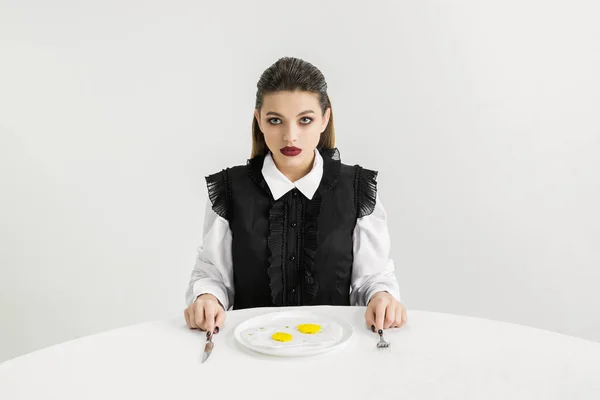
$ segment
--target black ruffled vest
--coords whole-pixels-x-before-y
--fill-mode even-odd
[[[372,213],[375,205],[377,172],[360,167],[341,164],[338,149],[321,149],[324,170],[320,185],[310,201],[296,188],[275,201],[262,174],[264,156],[258,156],[249,160],[245,166],[236,166],[206,177],[210,200],[216,213],[228,220],[232,233],[232,255],[234,279],[234,309],[261,307],[303,305],[350,305],[350,288],[353,260],[353,231],[358,218]]]

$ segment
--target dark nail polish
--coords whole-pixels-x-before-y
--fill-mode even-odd
[[[219,328],[218,325],[215,329],[215,333],[219,333]]]
[[[209,330],[207,333],[207,337],[210,337],[211,336],[211,332]]]
[[[372,332],[375,332],[375,326],[373,325],[371,325],[371,328]]]
[[[379,335],[382,335],[383,334],[383,330],[381,329],[378,330]]]

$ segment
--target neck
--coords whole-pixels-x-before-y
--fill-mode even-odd
[[[273,160],[276,166],[284,176],[286,176],[291,182],[295,182],[308,174],[312,169],[314,162],[315,156],[314,151],[310,157],[304,162],[300,165],[292,167],[287,167],[279,165],[273,156]]]

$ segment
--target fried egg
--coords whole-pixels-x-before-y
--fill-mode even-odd
[[[327,324],[301,323],[288,322],[279,320],[264,326],[250,328],[241,332],[241,337],[251,345],[272,348],[281,348],[301,346],[319,346],[328,345],[335,341],[339,334],[332,326]]]
[[[317,333],[321,330],[321,326],[318,324],[299,324],[297,328],[299,332],[306,334],[313,334]]]
[[[291,334],[283,332],[276,332],[272,335],[272,339],[276,341],[283,342],[287,342],[291,341],[293,337]]]

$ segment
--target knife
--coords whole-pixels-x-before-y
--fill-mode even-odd
[[[213,349],[214,345],[212,341],[212,336],[211,331],[207,332],[207,337],[204,351],[202,359],[202,363],[203,363],[207,360],[211,353]]]

